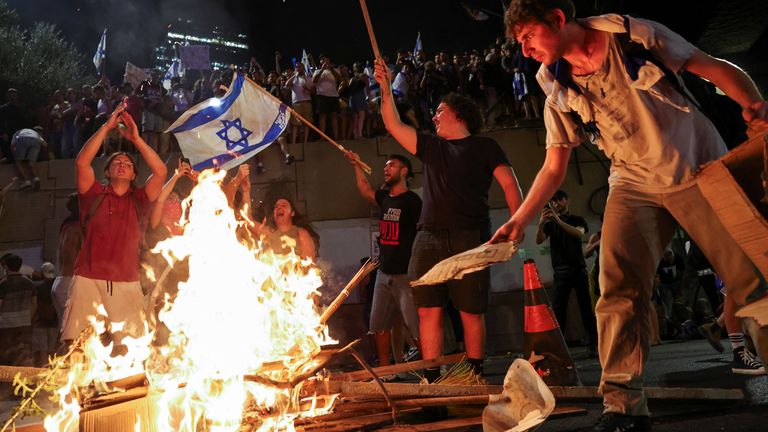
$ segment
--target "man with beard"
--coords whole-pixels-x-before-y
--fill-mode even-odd
[[[377,274],[374,288],[369,331],[374,335],[380,366],[389,365],[390,348],[395,315],[398,309],[403,318],[406,328],[415,341],[419,340],[418,315],[414,302],[408,271],[412,245],[415,237],[422,204],[420,197],[408,188],[408,180],[413,177],[411,162],[404,156],[397,154],[390,155],[384,167],[384,187],[376,191],[370,185],[355,153],[349,151],[347,155],[355,169],[356,183],[359,192],[364,199],[380,208],[379,235],[380,266]],[[402,344],[395,344],[395,361],[400,362]]]

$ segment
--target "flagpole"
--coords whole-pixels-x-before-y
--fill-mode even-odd
[[[332,139],[322,131],[298,113],[292,108],[284,103],[261,86],[246,76],[243,77],[249,81],[260,91],[278,104],[285,105],[287,110],[294,116],[303,122],[309,127],[318,133],[322,137],[338,148],[338,149],[346,154],[349,151],[343,146]],[[355,162],[358,163],[365,172],[370,175],[372,172],[371,168],[360,159],[356,159]]]
[[[379,49],[373,30],[372,25],[365,0],[360,0],[360,4],[367,29],[372,46],[375,58],[378,59],[382,58]]]

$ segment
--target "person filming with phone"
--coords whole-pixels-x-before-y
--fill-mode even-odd
[[[120,342],[126,335],[137,337],[143,333],[143,296],[139,272],[139,250],[151,204],[159,197],[168,169],[154,150],[142,139],[137,126],[130,114],[125,111],[125,104],[121,103],[114,111],[104,125],[97,130],[85,144],[76,159],[77,184],[81,222],[84,232],[84,240],[76,261],[70,296],[64,313],[61,340],[67,345],[77,338],[81,331],[89,325],[88,316],[95,316],[106,320],[107,325],[114,322],[125,322],[123,330],[111,334],[116,353],[126,349]],[[108,157],[104,166],[105,184],[97,182],[92,163],[107,134],[116,128],[125,139],[133,143],[152,172],[143,187],[136,186],[137,166],[131,155],[123,152],[117,152]],[[106,316],[97,310],[97,305],[103,305]]]
[[[592,311],[586,265],[582,249],[582,239],[588,230],[588,225],[583,217],[571,214],[568,210],[569,199],[566,192],[559,189],[545,206],[540,218],[536,235],[536,243],[541,244],[549,237],[552,264],[554,277],[553,282],[554,291],[552,305],[558,324],[566,335],[568,302],[572,289],[576,294],[582,322],[586,333],[587,357],[597,357],[597,348],[596,321]]]

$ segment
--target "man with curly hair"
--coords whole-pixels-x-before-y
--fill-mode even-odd
[[[505,14],[507,36],[517,38],[525,55],[543,63],[536,77],[547,95],[544,113],[546,132],[546,158],[522,206],[497,232],[492,241],[518,240],[564,179],[572,150],[589,138],[611,159],[610,190],[605,208],[600,249],[600,298],[596,307],[599,353],[602,369],[600,389],[604,398],[604,415],[593,431],[651,431],[651,427],[642,378],[652,334],[651,299],[654,272],[678,223],[691,235],[713,264],[737,302],[754,311],[767,304],[766,283],[730,235],[700,191],[694,171],[725,154],[726,146],[713,124],[681,90],[671,74],[686,71],[709,80],[742,106],[744,120],[756,128],[768,127],[768,105],[745,72],[729,62],[711,57],[665,26],[654,21],[612,14],[575,20],[575,9],[571,0],[514,0]],[[652,55],[639,57],[633,46]]]
[[[402,122],[397,112],[390,83],[391,75],[383,60],[377,58],[374,75],[382,90],[382,117],[387,130],[408,151],[422,161],[424,182],[423,207],[409,265],[409,274],[416,280],[443,259],[475,247],[490,239],[488,192],[494,177],[501,186],[510,209],[513,213],[523,199],[516,177],[499,145],[491,138],[476,136],[482,125],[482,113],[469,98],[455,94],[446,95],[437,108],[433,121],[437,136],[423,134]],[[413,293],[419,316],[422,355],[425,360],[433,359],[443,354],[442,312],[450,299],[460,313],[468,359],[476,372],[482,373],[482,365],[485,355],[485,329],[484,314],[487,308],[490,273],[488,269],[439,285],[413,287]],[[427,379],[432,383],[439,375],[439,368],[425,370]]]

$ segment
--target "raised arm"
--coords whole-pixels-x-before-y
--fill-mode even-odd
[[[243,163],[238,166],[238,170],[236,175],[232,178],[230,182],[222,185],[222,190],[227,198],[229,206],[233,206],[234,200],[235,195],[237,190],[240,186],[242,182],[250,182],[249,178],[250,168],[248,163]]]
[[[156,202],[154,204],[150,218],[150,225],[152,228],[156,228],[160,222],[162,217],[163,206],[168,197],[173,190],[177,182],[182,176],[191,174],[191,168],[186,164],[181,163],[179,159],[179,165],[170,179],[166,182],[157,198]]]
[[[383,121],[387,130],[397,142],[411,154],[415,154],[417,149],[417,134],[415,129],[402,122],[397,111],[394,98],[391,87],[391,74],[383,59],[375,59],[374,79],[381,85],[381,112]]]
[[[543,166],[537,175],[525,200],[509,221],[500,227],[489,242],[493,243],[507,241],[521,241],[524,236],[524,230],[536,216],[539,211],[552,196],[564,179],[572,148],[564,147],[550,147],[547,151]]]
[[[92,187],[95,180],[95,176],[92,164],[93,160],[97,154],[107,134],[118,125],[120,117],[126,106],[121,103],[110,116],[104,125],[103,125],[88,139],[76,157],[76,166],[77,188],[79,193],[85,193]]]
[[[167,176],[167,168],[165,164],[158,155],[141,137],[138,128],[131,115],[127,112],[123,112],[120,117],[126,127],[124,133],[121,129],[121,135],[133,143],[149,167],[152,173],[147,180],[145,184],[145,191],[150,202],[155,201],[161,192],[164,182]]]
[[[357,188],[361,196],[370,203],[374,205],[378,205],[375,198],[375,192],[368,180],[360,164],[359,155],[351,151],[347,151],[345,154],[354,168]]]

